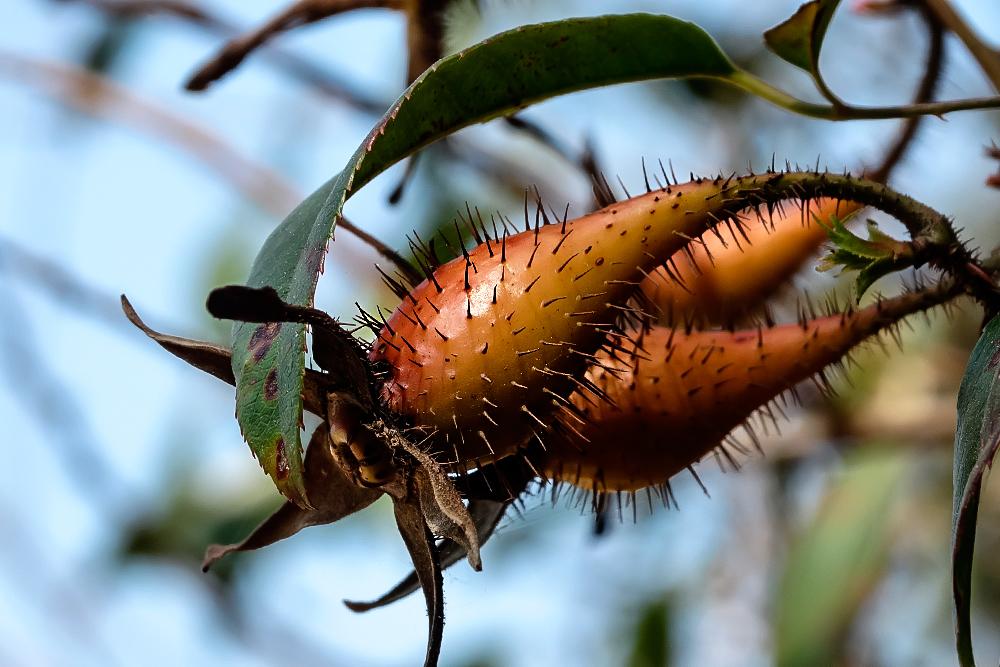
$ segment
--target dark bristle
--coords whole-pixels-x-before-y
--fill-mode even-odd
[[[462,221],[462,223],[470,232],[477,245],[483,244],[483,240],[474,222],[469,204],[466,201],[465,206],[468,216],[467,218],[460,210],[456,210],[457,219]]]
[[[616,179],[625,194],[626,198],[631,198],[631,196],[620,176],[616,174]]]
[[[401,300],[405,299],[409,296],[410,290],[405,287],[396,280],[384,272],[377,263],[375,266],[377,270],[381,275],[383,281],[396,296]]]
[[[652,191],[649,181],[644,157],[641,157],[641,165],[644,183],[646,190],[647,194]]]

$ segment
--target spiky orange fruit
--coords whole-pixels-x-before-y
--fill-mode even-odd
[[[634,332],[631,355],[599,353],[600,365],[589,370],[588,377],[606,393],[610,401],[595,401],[579,394],[572,396],[573,409],[564,411],[559,418],[573,421],[590,442],[555,439],[548,444],[545,476],[596,492],[631,491],[663,484],[716,449],[733,429],[744,423],[756,411],[801,381],[821,374],[858,345],[899,322],[904,317],[948,300],[956,294],[952,289],[940,288],[925,292],[914,292],[877,302],[862,309],[766,328],[737,331],[682,331],[656,326],[645,333]]]
[[[788,283],[828,238],[824,225],[830,226],[833,217],[842,219],[858,210],[861,206],[852,202],[826,198],[803,207],[788,205],[775,210],[766,223],[747,228],[747,238],[727,239],[707,234],[700,243],[692,244],[690,257],[685,261],[678,262],[676,275],[672,276],[659,268],[641,283],[642,294],[654,307],[650,309],[662,322],[672,318],[676,321],[690,320],[709,323],[724,323],[752,311]]]
[[[409,293],[380,331],[369,358],[387,362],[391,370],[381,394],[389,409],[432,434],[432,449],[453,463],[466,466],[512,455],[532,437],[541,439],[551,423],[549,414],[574,388],[600,395],[601,390],[584,379],[585,369],[623,313],[641,278],[721,219],[731,218],[729,195],[756,187],[769,176],[724,181],[701,180],[652,192],[613,205],[577,219],[540,226],[513,235],[506,228],[498,240],[487,237],[478,247],[443,265]]]

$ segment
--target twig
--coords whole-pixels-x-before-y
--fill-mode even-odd
[[[450,0],[409,0],[402,3],[407,15],[407,84],[411,83],[435,62],[443,56],[444,50],[443,38],[444,34],[444,15]]]
[[[914,95],[914,104],[932,101],[943,69],[944,55],[943,29],[940,22],[925,7],[920,7],[919,12],[925,23],[928,33],[928,49],[924,74]],[[899,133],[885,154],[881,163],[869,176],[874,180],[884,182],[903,156],[913,140],[924,117],[915,116],[905,120]]]
[[[982,41],[976,33],[954,9],[947,0],[923,0],[924,7],[947,29],[958,37],[976,60],[996,91],[1000,92],[1000,54]]]
[[[542,126],[519,115],[504,116],[505,122],[511,127],[525,133],[550,149],[572,166],[580,170],[589,182],[600,182],[602,172],[598,164],[593,147],[588,139],[583,152],[576,154],[572,151]],[[595,197],[596,208],[600,208],[604,204]]]
[[[401,9],[401,0],[298,0],[259,28],[243,36],[233,39],[224,48],[195,72],[186,84],[186,88],[191,91],[201,91],[234,69],[252,52],[280,33],[298,27],[319,21],[334,15],[358,9],[373,8]]]
[[[292,77],[312,87],[319,93],[350,105],[365,113],[380,114],[389,106],[390,101],[364,93],[315,62],[274,45],[266,45],[261,51],[261,56],[269,60]],[[243,32],[226,19],[201,7],[187,2],[171,0],[59,0],[63,2],[73,2],[84,3],[110,16],[128,20],[134,20],[156,15],[172,16],[204,30],[228,39]]]
[[[424,276],[397,252],[381,241],[345,218],[341,216],[338,220],[337,227],[347,230],[388,260],[415,286],[424,280]]]

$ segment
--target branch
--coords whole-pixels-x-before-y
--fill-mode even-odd
[[[922,6],[919,12],[926,25],[928,33],[928,49],[924,74],[914,95],[914,103],[922,103],[932,100],[943,69],[944,51],[943,29],[939,21]],[[924,116],[915,116],[905,121],[898,135],[885,154],[881,163],[869,176],[873,180],[881,182],[887,181],[890,173],[902,158],[915,136]]]
[[[995,109],[1000,108],[1000,96],[971,98],[904,105],[875,107],[866,107],[844,104],[835,106],[813,103],[799,99],[744,70],[738,70],[722,80],[782,108],[807,117],[831,121],[868,120],[883,120],[928,115],[940,116],[957,111],[970,110]]]
[[[1000,92],[1000,55],[994,49],[982,42],[976,33],[954,9],[947,0],[923,0],[923,6],[946,28],[958,37],[976,60],[996,91]]]
[[[390,101],[364,93],[315,62],[279,47],[268,45],[261,52],[261,56],[297,80],[310,86],[321,94],[350,105],[366,113],[379,115],[390,105]],[[135,20],[156,15],[172,16],[209,32],[229,39],[243,32],[227,20],[198,6],[178,0],[59,0],[63,2],[77,2],[86,4],[107,15],[127,20]]]
[[[407,15],[407,84],[411,83],[427,69],[444,55],[444,15],[450,0],[408,0],[402,3]]]
[[[282,32],[313,23],[338,14],[359,9],[372,8],[401,9],[401,0],[298,0],[259,28],[245,35],[232,40],[219,52],[193,74],[185,86],[189,91],[201,91],[236,68],[251,53]]]

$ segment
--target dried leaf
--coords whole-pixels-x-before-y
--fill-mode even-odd
[[[399,436],[393,431],[385,429],[382,437],[389,437],[396,446],[401,448],[413,457],[418,464],[414,472],[414,480],[418,494],[421,509],[426,521],[432,532],[457,542],[465,549],[469,563],[478,572],[482,568],[479,550],[479,541],[476,526],[454,484],[437,462],[407,439]]]
[[[131,323],[173,355],[185,361],[193,366],[214,376],[231,385],[236,385],[231,365],[231,352],[224,347],[208,343],[160,333],[148,327],[138,315],[125,295],[121,295],[121,302],[124,313]]]
[[[230,385],[236,385],[231,364],[231,351],[223,347],[210,343],[164,334],[149,328],[139,316],[125,296],[121,295],[121,299],[123,311],[131,323],[169,352],[193,366],[218,378]],[[307,369],[304,377],[302,397],[304,407],[317,416],[325,417],[325,395],[327,391],[327,379],[320,373]]]
[[[306,527],[331,523],[365,508],[383,495],[383,491],[358,486],[351,482],[334,459],[329,437],[327,423],[322,423],[314,432],[305,456],[305,485],[314,509],[304,509],[288,501],[241,542],[228,545],[210,545],[206,551],[202,567],[205,572],[219,559],[233,552],[259,549],[291,536]]]
[[[425,657],[425,667],[437,665],[441,645],[444,621],[443,578],[439,560],[433,537],[424,520],[423,514],[419,505],[411,500],[401,500],[394,498],[394,509],[398,528],[411,557],[419,581],[424,593],[428,614],[428,642]]]
[[[511,501],[499,502],[491,500],[470,500],[468,509],[476,526],[479,542],[481,546],[491,537],[504,514]],[[364,612],[390,604],[407,596],[417,590],[420,586],[417,574],[414,570],[386,593],[375,600],[367,602],[355,601],[345,601],[345,605],[353,611]],[[446,569],[463,558],[467,552],[461,544],[450,539],[444,539],[438,546],[439,557],[442,570]]]

